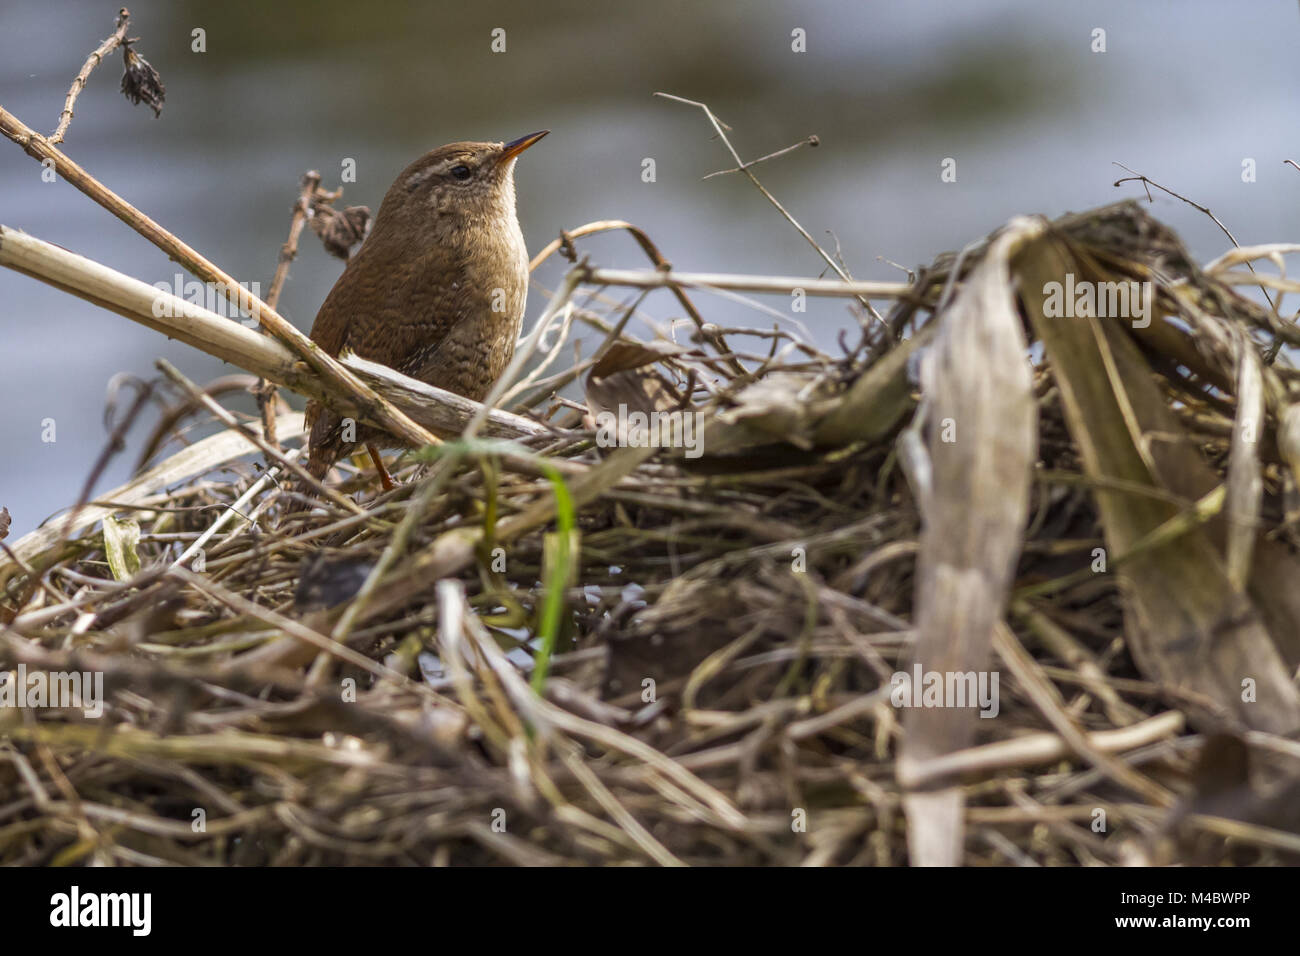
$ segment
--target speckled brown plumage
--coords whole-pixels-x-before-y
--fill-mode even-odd
[[[482,399],[510,361],[523,319],[528,280],[527,253],[516,215],[513,170],[517,154],[545,134],[540,132],[509,144],[458,142],[429,152],[402,172],[385,196],[369,236],[349,263],[322,305],[311,331],[312,340],[334,357],[345,349],[428,383],[477,400]],[[322,479],[332,464],[359,444],[388,437],[375,429],[357,425],[353,442],[346,442],[342,418],[315,401],[306,406],[310,453],[308,471]]]

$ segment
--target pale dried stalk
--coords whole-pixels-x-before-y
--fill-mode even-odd
[[[820,279],[815,278],[714,273],[693,273],[651,270],[627,270],[582,267],[582,282],[598,285],[616,285],[647,289],[662,288],[693,288],[772,293],[788,295],[799,290],[810,296],[833,297],[899,299],[915,293],[915,287],[909,283],[876,281]]]
[[[1018,217],[999,234],[950,307],[940,317],[936,341],[923,359],[921,373],[923,402],[932,428],[921,455],[933,470],[930,492],[921,495],[923,524],[914,595],[916,643],[912,660],[925,671],[944,673],[983,672],[989,667],[993,634],[1002,617],[1024,534],[1032,467],[1037,455],[1037,412],[1022,325],[1011,289],[1010,262],[1013,255],[1045,230],[1043,221]],[[910,790],[932,762],[969,744],[979,719],[967,707],[907,708],[903,718],[905,736],[895,770],[900,786]],[[963,793],[957,786],[930,793],[909,792],[903,801],[909,822],[908,845],[913,865],[955,865],[961,860]]]
[[[339,400],[341,394],[312,372],[285,346],[240,324],[93,261],[0,224],[0,264],[86,300],[306,396],[322,400],[349,412],[354,410]],[[444,434],[458,434],[483,407],[478,403],[408,377],[376,363],[346,357],[339,363],[406,413],[416,418],[425,428]],[[523,437],[549,434],[549,429],[521,416],[494,410],[488,414],[483,432],[494,437]],[[381,419],[372,418],[356,409],[358,419],[383,427]]]
[[[915,785],[922,786],[931,782],[1033,766],[1071,757],[1072,747],[1061,737],[1051,732],[1041,732],[954,752],[932,759],[915,778]],[[1179,711],[1169,711],[1130,726],[1113,730],[1093,732],[1085,735],[1089,747],[1099,753],[1116,754],[1136,749],[1179,734],[1185,726],[1185,716]]]
[[[1235,587],[1244,591],[1249,580],[1259,519],[1263,489],[1259,445],[1264,436],[1265,416],[1264,387],[1260,360],[1254,345],[1242,334],[1237,340],[1239,355],[1237,375],[1237,411],[1233,428],[1226,486],[1227,490],[1224,512],[1227,519],[1227,568],[1229,579]]]

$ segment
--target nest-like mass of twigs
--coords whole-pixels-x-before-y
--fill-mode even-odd
[[[916,421],[916,364],[899,358],[930,348],[988,256],[987,243],[919,270],[908,294],[878,317],[863,312],[860,343],[835,356],[791,338],[715,329],[610,373],[594,404],[633,397],[665,409],[682,402],[721,422],[699,456],[599,447],[590,417],[570,406],[532,403],[548,433],[512,445],[455,445],[400,468],[398,489],[380,494],[372,476],[344,464],[342,490],[362,505],[356,515],[327,500],[293,514],[298,487],[270,482],[238,521],[206,543],[201,567],[173,571],[177,557],[261,476],[244,446],[232,472],[206,472],[117,513],[109,536],[140,563],[115,574],[101,524],[0,568],[6,614],[0,668],[103,672],[108,703],[98,720],[73,709],[0,711],[0,863],[561,864],[905,864],[911,820],[895,762],[908,722],[890,700],[891,675],[910,666],[927,511],[917,501],[947,493],[941,461],[929,477],[909,472],[906,438],[937,446],[940,423]],[[970,719],[962,770],[927,782],[962,791],[965,863],[1272,862],[1297,858],[1295,711],[1259,673],[1260,699],[1237,708],[1180,655],[1259,665],[1239,621],[1258,621],[1290,675],[1296,666],[1296,624],[1274,570],[1295,559],[1285,422],[1296,377],[1273,347],[1296,341],[1294,328],[1232,290],[1233,274],[1196,268],[1166,229],[1129,204],[1051,223],[1008,264],[1038,416],[1028,513],[1008,588],[993,597],[1008,633],[987,665],[1002,675],[997,719]],[[1159,308],[1148,330],[1079,317],[1047,330],[1033,290],[1050,252],[1076,270],[1154,282]],[[1251,534],[1270,549],[1244,571],[1228,557],[1232,507],[1204,503],[1233,467],[1241,374],[1264,386]],[[1231,600],[1151,621],[1168,580],[1197,581],[1178,561],[1200,546],[1225,564]],[[1210,485],[1174,478],[1150,447],[1145,488],[1106,451],[1136,433],[1192,451]],[[563,597],[541,696],[530,686],[549,596]],[[1121,404],[1118,438],[1093,420],[1097,386]],[[1053,346],[1084,328],[1111,373],[1091,379],[1085,345]],[[1133,497],[1162,508],[1154,539],[1123,503]],[[730,362],[716,344],[769,343],[771,354]],[[614,328],[623,316],[590,300],[578,312]]]

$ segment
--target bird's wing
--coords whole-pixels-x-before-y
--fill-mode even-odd
[[[441,341],[451,330],[455,317],[464,314],[470,284],[463,274],[463,263],[450,261],[445,251],[436,247],[401,270],[394,270],[388,262],[380,261],[384,251],[372,236],[338,279],[319,311],[310,336],[326,352],[336,356],[346,347],[360,356],[398,369],[408,364],[409,356]]]

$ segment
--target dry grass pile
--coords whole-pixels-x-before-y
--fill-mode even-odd
[[[1288,249],[1240,250],[1201,270],[1168,230],[1128,202],[1053,222],[1024,219],[890,287],[861,284],[860,327],[835,355],[795,332],[713,327],[687,295],[693,283],[666,271],[614,274],[577,262],[533,344],[548,357],[505,402],[521,421],[497,425],[478,415],[470,433],[403,458],[396,490],[380,494],[372,474],[345,462],[335,493],[294,514],[302,489],[288,466],[228,428],[144,467],[135,480],[8,546],[0,574],[0,669],[103,674],[106,704],[98,719],[76,708],[0,709],[0,862],[237,864],[622,863],[771,864],[1294,862],[1299,851],[1300,603],[1295,506],[1297,376],[1280,349],[1300,339],[1293,324],[1233,290],[1248,282],[1293,292],[1288,280],[1238,268]],[[976,708],[898,708],[896,674],[997,674],[996,716],[982,720]],[[611,447],[601,411],[687,414],[696,448]],[[599,294],[616,284],[671,287],[694,338],[656,334],[632,303]],[[582,324],[607,332],[593,360],[554,371]],[[1121,284],[1135,293],[1126,316],[1104,314]],[[293,449],[301,416],[282,413],[278,438]],[[576,380],[586,408],[554,394]],[[1091,312],[1077,291],[1100,290]]]

